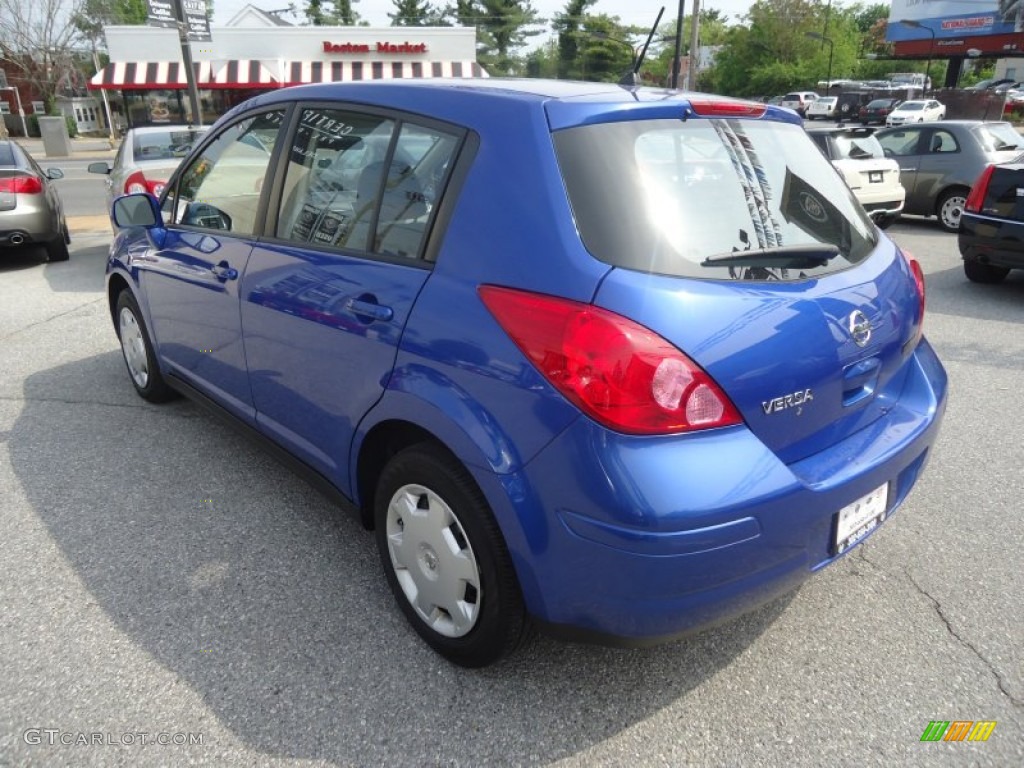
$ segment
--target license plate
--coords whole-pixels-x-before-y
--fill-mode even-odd
[[[884,484],[868,494],[841,509],[837,517],[835,547],[836,554],[840,554],[851,548],[884,521],[886,515],[889,484]]]
[[[873,171],[869,173],[869,183],[879,183],[883,181],[883,171]]]

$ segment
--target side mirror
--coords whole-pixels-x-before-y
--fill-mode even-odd
[[[96,162],[90,163],[87,167],[87,171],[90,173],[101,174],[106,175],[110,173],[112,169],[108,162],[102,161],[104,162]]]
[[[47,178],[51,180],[55,180],[64,178],[63,171],[57,168],[51,168],[46,170],[46,174]]]
[[[162,216],[158,200],[153,196],[147,193],[136,193],[115,198],[112,208],[111,217],[116,228],[121,229],[132,227],[141,227],[148,228],[163,227]]]

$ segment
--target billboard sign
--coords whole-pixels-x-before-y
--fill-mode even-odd
[[[892,0],[886,37],[889,42],[930,39],[933,32],[935,40],[1015,33],[1024,31],[1024,0]],[[900,24],[901,19],[919,23],[922,28]]]

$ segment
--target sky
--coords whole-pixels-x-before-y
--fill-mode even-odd
[[[597,0],[589,12],[619,17],[622,24],[648,27],[653,24],[661,7],[666,7],[661,24],[674,19],[678,12],[678,0]],[[224,24],[249,3],[265,12],[288,7],[289,0],[214,0],[214,25]],[[354,10],[372,26],[390,26],[389,12],[393,12],[394,6],[392,0],[356,0],[353,4]],[[705,8],[716,8],[728,17],[746,13],[750,5],[750,0],[702,0]],[[532,0],[532,4],[541,17],[549,19],[566,7],[566,0]],[[684,0],[686,16],[691,13],[693,0]],[[299,18],[285,14],[282,18],[293,23],[299,23]],[[298,7],[303,0],[293,0]]]

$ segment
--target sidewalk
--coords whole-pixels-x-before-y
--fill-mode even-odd
[[[71,139],[72,154],[70,156],[48,157],[45,153],[42,138],[24,138],[16,137],[15,140],[38,161],[60,160],[69,157],[73,159],[93,159],[97,160],[112,159],[116,151],[116,146],[112,150],[107,138],[79,137]]]

